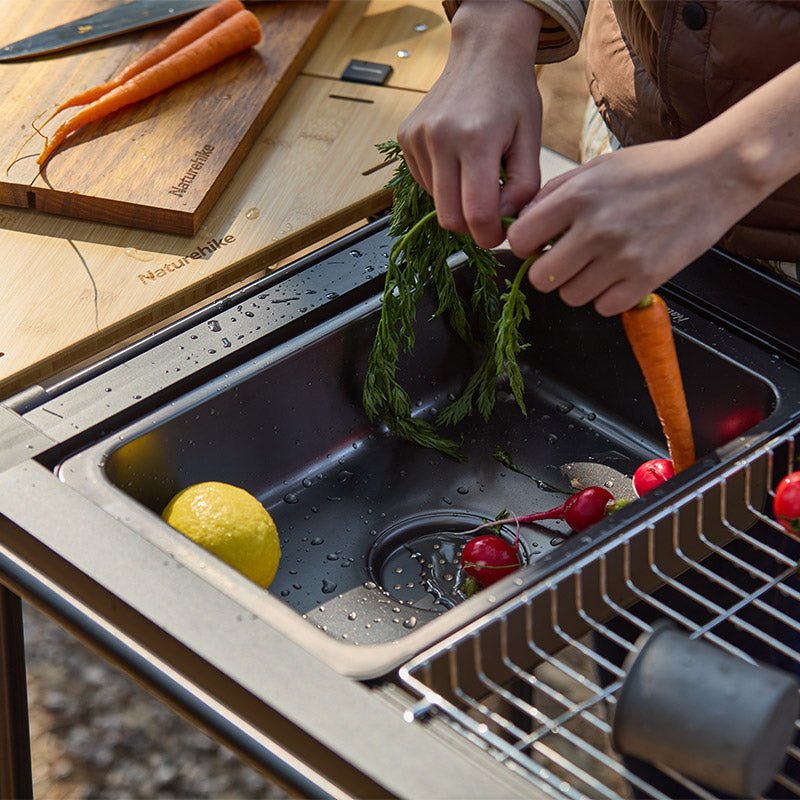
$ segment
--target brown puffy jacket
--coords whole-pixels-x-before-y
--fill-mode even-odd
[[[800,59],[800,0],[678,0],[592,0],[584,37],[591,94],[612,131],[624,145],[678,137],[700,126]],[[742,220],[722,241],[722,245],[744,257],[800,262],[800,176],[794,177]]]

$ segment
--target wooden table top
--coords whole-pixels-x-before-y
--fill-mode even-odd
[[[160,322],[219,291],[302,250],[387,207],[391,199],[384,187],[390,175],[374,145],[396,135],[397,127],[441,73],[449,43],[449,28],[438,0],[344,0],[335,19],[196,235],[189,237],[71,219],[26,209],[0,208],[0,297],[3,303],[0,330],[0,398],[9,396]],[[340,81],[339,77],[351,58],[388,64],[394,70],[384,86],[374,86]]]

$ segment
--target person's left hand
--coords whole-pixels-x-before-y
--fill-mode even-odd
[[[607,317],[627,310],[714,245],[728,229],[754,205],[725,160],[710,147],[697,147],[690,137],[634,146],[597,158],[548,182],[507,231],[508,242],[517,257],[527,257],[561,234],[555,244],[530,267],[529,280],[542,293],[558,290],[565,303],[575,307],[593,302],[598,313]]]

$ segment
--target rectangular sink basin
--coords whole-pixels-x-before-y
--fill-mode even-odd
[[[324,262],[240,303],[237,315],[273,313],[292,292],[291,281],[299,281],[336,306],[326,315],[320,302],[304,323],[246,359],[231,354],[221,373],[65,458],[58,467],[59,476],[205,581],[212,582],[346,675],[366,679],[381,676],[610,537],[645,521],[656,506],[667,502],[788,416],[787,397],[800,387],[796,371],[784,369],[760,347],[669,300],[701,460],[669,484],[577,537],[558,521],[523,527],[520,537],[527,566],[466,600],[458,592],[457,552],[468,529],[504,510],[521,515],[555,506],[577,487],[599,482],[620,498],[633,499],[629,477],[640,462],[665,453],[657,419],[618,319],[603,319],[590,309],[569,309],[554,295],[529,294],[531,317],[524,334],[531,346],[523,354],[527,417],[501,386],[495,413],[488,425],[476,416],[459,427],[465,460],[460,462],[398,439],[366,419],[361,402],[363,376],[380,309],[382,268],[364,269],[364,253],[385,253],[386,233],[371,233],[358,249],[331,254]],[[172,496],[190,484],[211,480],[240,486],[258,497],[273,516],[280,534],[282,554],[279,572],[266,592],[168,526],[159,515]],[[418,414],[428,419],[461,388],[476,364],[475,354],[455,337],[429,304],[420,312],[415,353],[403,361],[401,383],[408,388]],[[350,292],[333,291],[342,275],[358,270],[364,281]],[[186,330],[170,347],[184,347],[197,336]],[[517,261],[504,253],[509,271]]]

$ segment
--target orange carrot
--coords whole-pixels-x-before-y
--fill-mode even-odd
[[[215,27],[222,22],[245,8],[239,0],[220,0],[215,4],[195,14],[156,45],[120,71],[117,75],[107,82],[88,89],[70,98],[59,105],[42,125],[46,124],[56,115],[67,108],[90,103],[147,69],[175,53]]]
[[[262,34],[258,18],[251,11],[241,10],[175,53],[133,77],[84,108],[60,126],[51,137],[37,160],[38,165],[43,165],[69,134],[90,123],[101,119],[123,107],[150,97],[206,70],[228,58],[253,46],[259,42]]]
[[[622,314],[622,322],[627,337],[644,376],[652,400],[655,406],[676,473],[689,466],[695,462],[695,449],[691,425],[673,336],[671,319],[663,299],[656,294],[648,294],[637,306]]]

